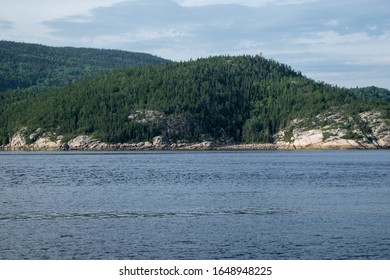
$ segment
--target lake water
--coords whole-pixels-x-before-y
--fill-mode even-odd
[[[110,153],[80,152],[0,152],[0,259],[239,259],[390,259],[390,151],[271,151],[197,152],[114,152]]]

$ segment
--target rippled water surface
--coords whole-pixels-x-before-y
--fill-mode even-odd
[[[105,153],[72,152],[56,153],[0,153],[0,259],[390,259],[390,151],[246,151],[242,152],[149,152]]]

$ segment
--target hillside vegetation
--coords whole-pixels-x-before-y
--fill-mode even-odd
[[[156,136],[161,136],[169,142],[188,141],[210,141],[242,143],[273,143],[278,132],[295,120],[300,119],[299,125],[306,128],[318,125],[318,116],[334,112],[341,113],[353,123],[359,113],[372,110],[380,111],[383,118],[389,118],[390,114],[389,102],[382,98],[374,98],[346,89],[332,86],[309,79],[287,66],[260,56],[220,56],[193,61],[141,67],[106,72],[90,78],[84,79],[66,87],[47,90],[33,89],[26,91],[13,91],[0,95],[0,144],[7,144],[15,133],[22,128],[26,137],[32,134],[64,135],[63,142],[79,135],[91,135],[95,138],[108,143],[133,143],[141,141],[150,141]]]
[[[165,63],[168,61],[161,58],[147,54],[112,50],[104,50],[84,48],[59,47],[50,47],[34,44],[19,43],[6,41],[0,41],[0,92],[11,89],[20,89],[35,86],[45,87],[62,86],[69,84],[81,78],[94,75],[105,70],[124,68],[143,65],[151,65]]]
[[[359,96],[366,97],[370,97],[375,98],[382,99],[388,102],[390,102],[390,90],[382,88],[380,88],[373,86],[369,86],[371,87],[358,88],[352,89],[353,92]]]

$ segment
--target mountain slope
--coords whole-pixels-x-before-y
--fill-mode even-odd
[[[326,127],[332,128],[335,112],[343,116],[337,119],[337,125],[346,131],[342,136],[369,142],[376,139],[369,139],[374,128],[362,119],[361,114],[365,112],[374,111],[378,113],[383,124],[381,131],[389,131],[388,120],[390,116],[390,103],[382,99],[359,96],[350,90],[334,87],[308,79],[287,66],[260,56],[241,56],[235,57],[221,56],[194,61],[142,67],[107,72],[62,88],[47,90],[32,89],[30,93],[9,93],[3,96],[2,106],[0,106],[0,143],[4,145],[12,141],[17,133],[31,144],[41,137],[65,143],[80,135],[89,135],[94,138],[109,143],[133,143],[151,141],[159,135],[162,142],[173,143],[212,141],[218,143],[276,143],[282,140],[292,144],[297,131]]]
[[[60,47],[50,47],[34,44],[19,43],[6,41],[0,41],[0,92],[11,89],[26,88],[33,86],[42,86],[49,87],[66,85],[86,76],[91,76],[99,72],[106,70],[131,67],[131,66],[150,65],[166,63],[166,60],[148,54],[111,50],[105,50],[82,48]]]

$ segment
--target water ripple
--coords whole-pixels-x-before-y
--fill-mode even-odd
[[[174,212],[170,211],[162,212],[144,212],[140,211],[118,212],[105,212],[83,213],[25,213],[3,214],[0,215],[0,221],[18,221],[41,220],[50,220],[83,219],[97,219],[95,220],[109,219],[144,218],[158,218],[181,217],[192,217],[228,215],[229,216],[243,215],[258,216],[281,214],[287,214],[296,213],[297,210],[274,208],[276,209],[265,209],[261,210],[251,209],[239,209],[225,210],[227,209],[209,211],[203,210],[180,212]]]

